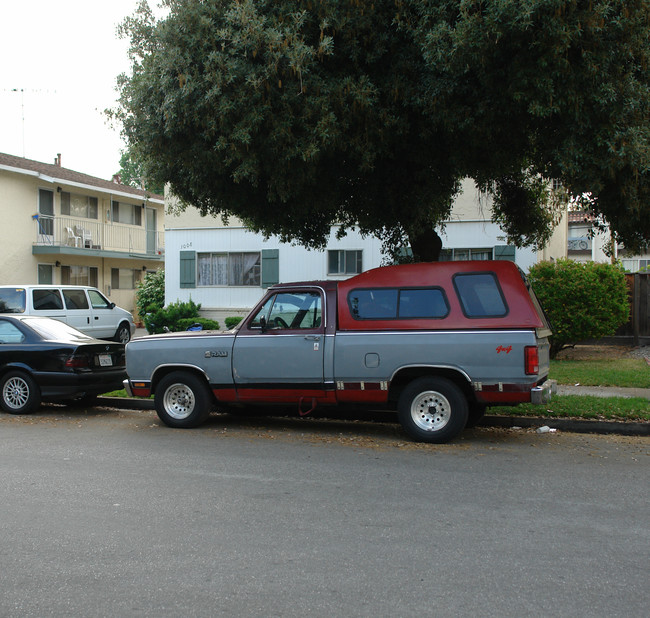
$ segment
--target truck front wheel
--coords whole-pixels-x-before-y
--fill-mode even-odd
[[[445,443],[457,436],[466,425],[468,414],[468,406],[467,399],[457,385],[445,378],[434,376],[426,376],[415,379],[408,384],[400,396],[398,403],[398,414],[400,423],[407,434],[416,441],[432,443]]]
[[[191,428],[200,425],[208,418],[212,405],[212,396],[208,386],[202,379],[192,373],[178,371],[169,374],[163,378],[157,386],[154,399],[156,411],[159,417],[166,425],[176,428]]]

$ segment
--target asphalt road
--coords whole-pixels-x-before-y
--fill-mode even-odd
[[[484,428],[466,431],[454,444],[436,446],[408,443],[396,425],[299,419],[240,419],[228,416],[215,417],[198,430],[173,430],[161,426],[153,412],[100,409],[76,411],[50,406],[29,417],[0,416],[2,481],[0,499],[0,616],[573,616],[647,616],[650,599],[650,525],[648,502],[650,438],[584,435]]]

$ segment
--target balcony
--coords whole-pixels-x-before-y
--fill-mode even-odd
[[[126,258],[140,258],[164,261],[164,233],[138,226],[116,223],[103,223],[96,220],[70,217],[52,217],[39,215],[33,217],[36,229],[36,240],[33,246],[33,253],[96,255],[103,257]]]
[[[592,247],[592,238],[588,236],[581,237],[568,238],[568,251],[591,251]]]

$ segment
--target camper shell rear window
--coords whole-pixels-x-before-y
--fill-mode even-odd
[[[508,314],[508,307],[495,274],[490,272],[479,272],[475,273],[464,273],[454,275],[453,280],[454,287],[459,298],[464,315],[468,318],[486,318],[503,317]]]
[[[449,315],[449,305],[443,289],[438,287],[428,287],[424,288],[369,288],[352,290],[348,295],[348,304],[352,317],[356,320],[387,320],[426,319],[441,319]]]

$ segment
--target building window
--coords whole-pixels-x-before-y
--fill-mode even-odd
[[[53,283],[53,268],[52,264],[38,264],[38,284],[47,284],[49,285]]]
[[[328,274],[334,275],[351,274],[358,274],[362,272],[362,250],[330,250],[328,253]]]
[[[61,192],[61,213],[64,215],[81,218],[98,219],[98,201],[96,197],[85,196],[66,192]]]
[[[137,282],[140,281],[142,274],[142,270],[134,269],[112,268],[111,271],[111,285],[112,289],[126,289],[130,290],[135,289]]]
[[[121,223],[139,226],[142,226],[142,205],[135,205],[116,201],[112,201],[111,206],[111,217],[113,222]]]
[[[84,285],[97,287],[98,283],[98,271],[97,267],[79,266],[61,266],[61,283],[64,285]]]
[[[493,260],[493,250],[481,248],[476,249],[460,248],[455,248],[453,249],[446,249],[441,251],[439,261],[457,261],[480,260]]]
[[[255,253],[197,253],[198,271],[198,286],[261,286],[261,257],[259,252]]]
[[[639,272],[640,273],[646,273],[650,272],[650,259],[622,259],[622,265],[625,271],[631,273]]]

